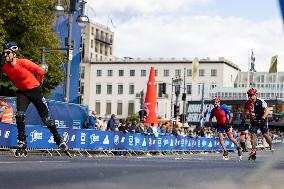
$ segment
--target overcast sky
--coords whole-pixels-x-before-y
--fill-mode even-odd
[[[115,32],[114,41],[114,55],[120,58],[124,57],[143,58],[157,58],[161,57],[166,58],[184,58],[192,59],[195,57],[201,58],[212,57],[210,58],[224,57],[229,60],[238,65],[242,71],[247,71],[249,55],[253,49],[255,57],[255,67],[257,71],[268,71],[272,55],[278,55],[278,71],[284,71],[284,29],[277,0],[87,0],[88,10],[88,16],[94,21],[109,27]]]

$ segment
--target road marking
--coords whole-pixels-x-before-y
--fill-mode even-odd
[[[70,161],[3,161],[1,162],[0,160],[0,164],[13,164],[22,163],[20,164],[25,163],[59,163],[68,162],[72,162]]]

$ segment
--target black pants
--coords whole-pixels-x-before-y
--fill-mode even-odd
[[[45,125],[46,125],[52,134],[53,134],[54,140],[58,146],[62,141],[61,137],[59,134],[57,130],[54,122],[48,115],[49,110],[45,99],[43,96],[43,93],[41,87],[37,87],[32,89],[24,91],[17,91],[17,108],[16,119],[18,131],[18,140],[22,141],[26,141],[25,128],[25,113],[30,103],[32,102],[36,108]]]
[[[27,109],[30,103],[32,102],[36,108],[41,118],[43,118],[46,116],[48,116],[48,109],[45,98],[44,99],[43,94],[40,86],[32,89],[24,91],[17,91],[17,111],[20,112],[26,112]]]

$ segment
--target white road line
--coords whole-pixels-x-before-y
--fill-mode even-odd
[[[0,160],[0,164],[13,164],[22,163],[20,164],[27,163],[59,163],[68,162],[72,162],[70,161],[3,161],[1,162]]]

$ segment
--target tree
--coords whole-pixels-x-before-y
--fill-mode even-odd
[[[7,42],[12,41],[18,44],[20,51],[19,57],[23,57],[31,60],[34,62],[39,64],[41,59],[41,47],[54,48],[60,48],[60,42],[56,35],[52,30],[53,24],[55,17],[52,12],[52,8],[54,4],[54,0],[1,0],[0,9],[0,39],[1,45],[5,41]],[[56,88],[64,79],[64,70],[61,62],[66,62],[66,56],[61,52],[46,53],[46,63],[48,64],[49,70],[45,75],[44,88],[44,92],[46,95],[50,94],[51,90]],[[3,75],[0,94],[8,96],[15,96],[16,89],[12,83],[5,75]],[[2,53],[2,45],[0,48]]]

